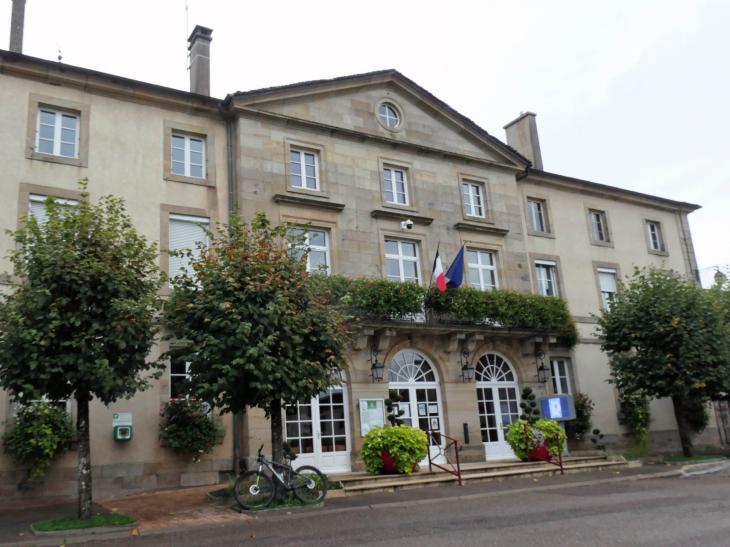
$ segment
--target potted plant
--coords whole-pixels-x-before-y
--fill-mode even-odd
[[[425,433],[419,429],[404,425],[395,425],[397,426],[376,427],[366,434],[363,440],[361,455],[366,466],[367,471],[372,474],[409,474],[418,469],[418,463],[426,457],[428,449],[428,441]]]
[[[524,461],[549,461],[559,456],[562,451],[566,436],[558,422],[546,419],[536,420],[533,425],[529,421],[523,420],[517,421],[511,424],[507,431],[507,441],[517,457]]]

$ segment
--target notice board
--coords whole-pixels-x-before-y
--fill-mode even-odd
[[[361,435],[364,436],[376,426],[383,427],[385,423],[385,410],[384,399],[360,399],[359,403],[361,430]]]

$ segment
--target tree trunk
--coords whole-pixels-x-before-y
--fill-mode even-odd
[[[282,414],[282,408],[281,401],[277,399],[272,402],[270,406],[271,437],[272,449],[272,460],[283,464],[283,437]],[[274,477],[274,482],[276,490],[276,500],[282,500],[286,496],[286,492],[282,485]]]
[[[692,444],[690,430],[685,417],[684,398],[681,396],[673,396],[672,399],[675,417],[677,422],[680,439],[684,457],[693,457]]]
[[[77,422],[78,444],[78,517],[81,519],[89,519],[92,515],[92,480],[91,471],[90,448],[89,404],[90,400],[89,394],[77,395]]]

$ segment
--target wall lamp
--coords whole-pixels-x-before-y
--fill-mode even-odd
[[[461,352],[460,357],[460,361],[462,374],[461,375],[463,382],[471,382],[474,378],[475,370],[471,364],[470,364],[468,359],[471,352],[465,348]]]
[[[373,383],[382,381],[384,374],[384,364],[378,361],[377,356],[380,351],[377,345],[373,345],[370,352],[371,354],[370,360],[371,364],[371,376],[373,379]]]
[[[549,369],[545,365],[544,359],[545,357],[545,352],[539,351],[535,353],[535,363],[537,370],[537,374],[538,378],[541,383],[547,383],[549,376]],[[538,366],[538,359],[541,362]]]

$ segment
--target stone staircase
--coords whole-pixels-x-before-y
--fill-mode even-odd
[[[339,481],[343,484],[343,495],[349,496],[416,488],[455,485],[459,483],[457,477],[436,468],[429,473],[428,466],[422,466],[422,471],[409,475],[370,475],[365,472],[359,472],[331,475],[331,479]],[[462,484],[471,484],[499,480],[560,474],[560,468],[554,465],[542,462],[501,461],[461,464]],[[621,458],[609,458],[605,456],[564,457],[563,463],[564,473],[572,473],[610,469],[621,469],[628,466],[628,462]]]

